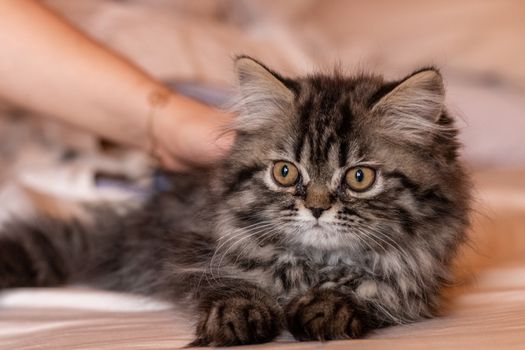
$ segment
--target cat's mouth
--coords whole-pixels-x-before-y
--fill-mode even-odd
[[[316,231],[320,233],[325,233],[328,231],[332,231],[330,223],[317,219],[315,220],[311,220],[309,223],[309,228],[307,229],[311,230]]]
[[[312,222],[308,226],[304,225],[299,235],[295,235],[294,240],[299,241],[303,246],[312,247],[316,249],[320,249],[324,250],[329,249],[335,249],[341,246],[341,237],[340,233],[334,230],[333,226],[324,222],[316,220]]]

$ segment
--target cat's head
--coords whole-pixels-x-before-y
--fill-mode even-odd
[[[380,76],[364,74],[348,77],[335,73],[331,75],[313,75],[294,79],[284,78],[250,57],[239,57],[235,64],[239,82],[240,95],[237,107],[238,116],[236,121],[237,139],[223,170],[222,216],[225,234],[239,233],[236,239],[258,240],[261,245],[272,243],[292,248],[329,250],[336,249],[380,249],[397,244],[405,238],[427,236],[430,245],[434,240],[455,239],[466,223],[468,196],[465,175],[457,159],[456,129],[444,106],[444,87],[442,77],[436,68],[422,69],[399,81],[387,82]]]

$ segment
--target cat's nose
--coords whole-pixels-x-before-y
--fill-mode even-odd
[[[308,186],[305,200],[304,204],[306,208],[310,209],[313,216],[317,219],[321,216],[323,212],[331,207],[332,201],[329,190],[326,186],[320,185],[314,183]]]
[[[325,210],[330,209],[328,208],[321,208],[317,207],[315,208],[310,208],[310,212],[311,211],[313,216],[317,219],[320,217]]]

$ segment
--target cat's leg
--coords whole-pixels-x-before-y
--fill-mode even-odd
[[[77,282],[90,284],[108,288],[126,290],[125,285],[115,287],[109,284],[95,283],[102,279],[120,281],[124,280],[121,273],[124,265],[128,263],[125,258],[129,255],[139,256],[139,251],[144,250],[140,245],[134,244],[132,248],[126,247],[123,237],[126,232],[119,217],[108,213],[100,223],[96,222],[73,220],[59,220],[47,217],[38,217],[22,221],[14,221],[4,224],[0,232],[0,289],[23,287],[48,287]],[[133,274],[129,279],[137,280],[141,272]],[[137,265],[147,266],[140,261]]]
[[[285,309],[288,328],[297,340],[325,340],[358,338],[371,330],[391,325],[407,323],[419,319],[430,316],[429,304],[434,303],[436,295],[429,293],[425,295],[409,294],[403,294],[397,286],[384,281],[378,281],[371,278],[359,278],[343,285],[329,284],[324,286],[320,285],[304,294],[297,296],[288,303]]]
[[[363,329],[362,316],[359,311],[352,295],[343,293],[332,289],[313,289],[308,292],[293,299],[286,307],[286,317],[289,330],[295,338],[302,341],[313,340],[328,340],[354,338],[360,337],[363,333]]]
[[[22,287],[31,287],[54,286],[66,283],[70,278],[76,257],[80,257],[78,252],[87,249],[83,236],[84,232],[82,226],[75,222],[65,224],[46,219],[27,223],[11,223],[6,225],[0,233],[0,289]]]
[[[196,340],[190,345],[199,346],[209,345],[214,346],[222,346],[248,344],[263,343],[273,340],[281,332],[285,325],[284,314],[279,304],[267,293],[249,282],[238,279],[221,279],[200,288],[197,292],[199,318],[196,331]]]

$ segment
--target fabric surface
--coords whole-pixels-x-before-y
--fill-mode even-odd
[[[365,339],[329,342],[321,346],[326,349],[432,349],[522,349],[525,335],[525,171],[489,171],[476,173],[476,202],[470,241],[458,258],[456,265],[457,285],[450,288],[446,294],[448,302],[441,317],[409,325],[393,327],[375,332]],[[87,349],[93,350],[150,349],[170,349],[182,347],[192,340],[192,326],[184,315],[165,304],[129,295],[74,288],[8,291],[0,294],[0,349],[38,350]],[[320,342],[296,343],[285,334],[275,343],[245,347],[254,348],[315,349],[321,347]]]

